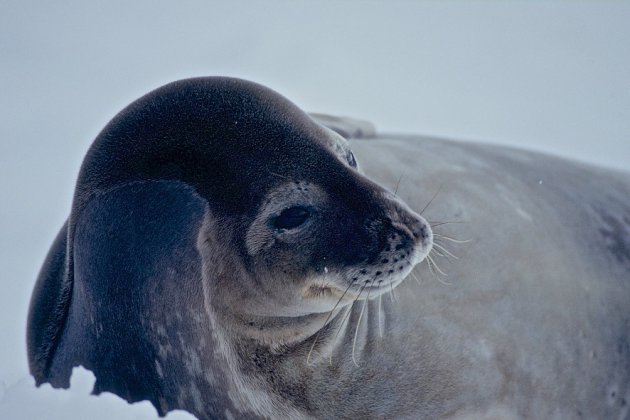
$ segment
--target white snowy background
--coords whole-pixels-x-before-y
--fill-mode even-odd
[[[230,75],[254,80],[277,90],[306,110],[370,119],[383,132],[414,133],[503,144],[538,150],[620,169],[630,169],[630,1],[602,1],[352,1],[170,1],[0,1],[0,419],[69,418],[152,418],[156,413],[148,403],[130,406],[115,397],[87,397],[92,381],[90,372],[75,376],[71,391],[56,391],[47,386],[37,389],[28,375],[25,348],[25,324],[30,293],[38,271],[53,238],[68,215],[75,178],[84,153],[103,125],[129,102],[152,89],[175,79],[204,75]]]

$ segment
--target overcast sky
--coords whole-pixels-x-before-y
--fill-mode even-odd
[[[229,75],[255,80],[277,90],[306,110],[371,119],[381,131],[423,134],[512,145],[542,151],[618,168],[630,169],[630,2],[582,1],[525,2],[493,1],[296,1],[227,1],[220,4],[210,1],[0,1],[0,265],[2,272],[0,279],[0,379],[9,382],[25,374],[24,327],[30,290],[48,247],[69,211],[73,186],[82,157],[96,134],[113,115],[135,98],[160,85],[179,78],[204,75]]]

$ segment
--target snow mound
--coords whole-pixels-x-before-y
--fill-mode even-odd
[[[45,384],[36,389],[33,378],[25,377],[10,386],[0,382],[0,419],[15,419],[19,418],[61,420],[82,420],[86,419],[95,420],[108,420],[112,419],[123,420],[158,419],[157,412],[151,403],[147,401],[130,404],[112,393],[103,393],[97,396],[90,395],[95,379],[93,373],[81,367],[73,368],[71,380],[71,387],[67,390],[51,388],[50,384]],[[165,418],[171,420],[195,419],[195,417],[188,413],[180,410],[176,410],[169,413]]]

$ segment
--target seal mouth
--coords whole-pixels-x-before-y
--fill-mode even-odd
[[[361,286],[356,286],[351,288],[346,295],[347,298],[353,300],[363,300],[377,297],[395,288],[403,282],[406,276],[389,281],[369,281]]]
[[[324,285],[322,284],[311,284],[306,290],[303,295],[306,298],[311,299],[334,298],[341,298],[345,291],[331,284]]]
[[[304,290],[302,295],[305,299],[316,300],[333,301],[337,303],[374,298],[391,291],[402,283],[411,273],[415,266],[424,260],[430,253],[433,247],[433,234],[429,224],[419,215],[416,223],[410,227],[403,225],[398,226],[398,231],[388,234],[388,241],[375,259],[377,263],[368,263],[350,268],[349,270],[327,278],[317,276]],[[328,274],[328,269],[324,267],[324,273]]]
[[[402,283],[408,274],[393,279],[369,280],[364,281],[362,285],[354,281],[344,289],[335,285],[329,284],[313,284],[309,286],[303,294],[304,298],[311,299],[333,299],[341,301],[347,301],[362,300],[377,297],[382,294],[392,290]]]

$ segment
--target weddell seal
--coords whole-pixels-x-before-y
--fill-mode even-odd
[[[160,415],[181,408],[201,418],[580,418],[625,418],[630,404],[630,175],[528,152],[418,137],[377,135],[368,125],[350,120],[309,116],[272,90],[238,79],[208,77],[173,82],[135,101],[114,118],[95,139],[80,169],[70,216],[52,245],[33,291],[28,322],[28,359],[36,383],[68,388],[72,367],[83,365],[97,376],[93,393],[112,392],[130,401],[151,400]]]

